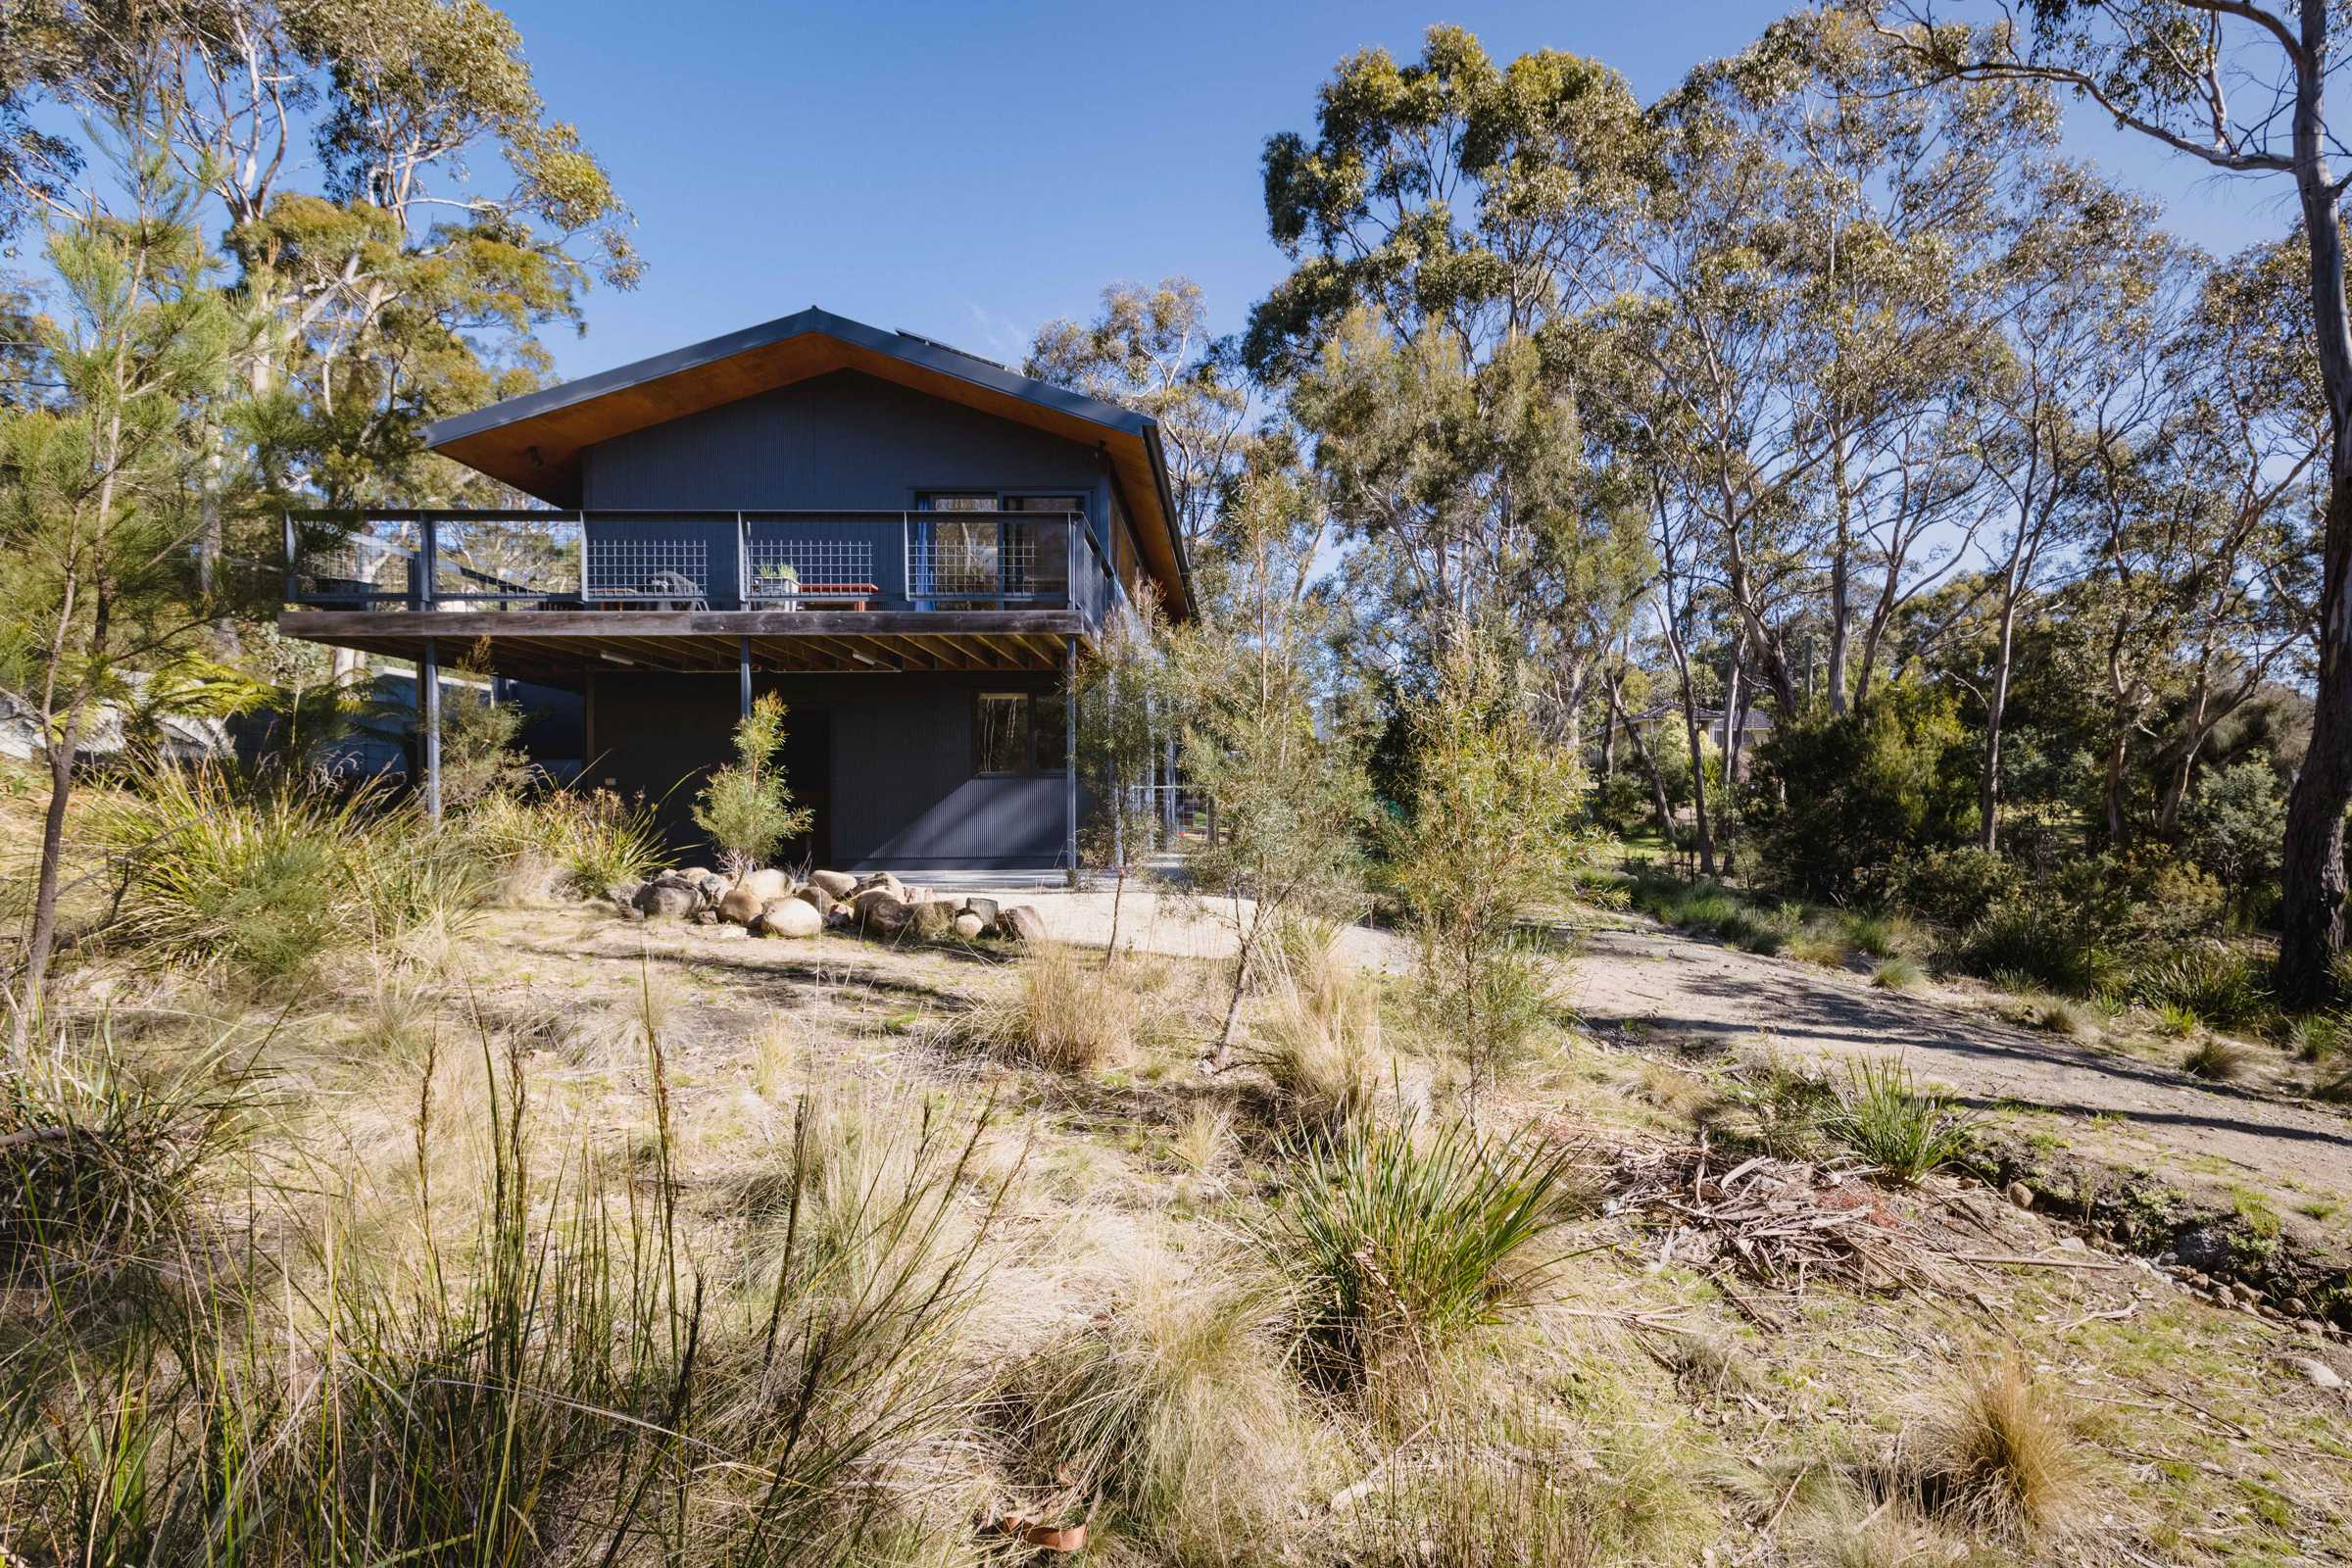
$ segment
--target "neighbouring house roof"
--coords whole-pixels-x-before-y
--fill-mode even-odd
[[[589,445],[839,369],[853,369],[1102,449],[1117,476],[1148,564],[1179,615],[1193,607],[1190,580],[1156,420],[1133,410],[1037,379],[916,335],[878,329],[812,307],[761,324],[434,422],[421,432],[427,447],[556,507],[577,508],[583,499],[579,453]]]

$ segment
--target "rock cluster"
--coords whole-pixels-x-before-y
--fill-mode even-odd
[[[1040,941],[1048,935],[1042,917],[1029,906],[1002,906],[993,899],[934,897],[928,889],[911,888],[888,871],[862,876],[818,869],[798,885],[784,871],[762,867],[734,880],[703,866],[663,870],[647,882],[611,888],[609,896],[633,917],[739,925],[758,935],[791,939],[814,938],[827,926],[889,938]]]

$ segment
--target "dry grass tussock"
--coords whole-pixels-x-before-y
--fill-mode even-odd
[[[1341,930],[1310,928],[1300,921],[1283,933],[1261,982],[1264,994],[1244,1059],[1268,1075],[1280,1120],[1293,1129],[1330,1135],[1370,1115],[1384,1088],[1395,1082],[1397,1069],[1384,1048],[1380,994],[1376,981],[1348,964],[1337,951]]]
[[[1281,1560],[1298,1504],[1327,1462],[1302,1394],[1281,1364],[1285,1308],[1278,1289],[1247,1257],[1216,1250],[1180,1259],[1148,1241],[1130,1250],[1106,1309],[1008,1368],[992,1398],[993,1421],[1004,1435],[1007,1476],[1022,1510],[1051,1524],[1082,1515],[1092,1503],[1096,1544],[1124,1543],[1145,1551],[1150,1560],[1193,1564]]]
[[[1041,944],[1015,963],[1011,987],[993,993],[948,1022],[947,1032],[953,1042],[979,1049],[998,1059],[1061,1072],[1085,1073],[1127,1062],[1134,1054],[1142,1018],[1141,1000],[1126,982],[1116,959],[1100,965],[1063,944]]]
[[[58,1041],[53,1091],[25,1079],[8,1121],[69,1128],[57,1137],[0,1143],[1,1190],[34,1195],[4,1242],[25,1289],[0,1298],[0,1473],[9,1476],[9,1547],[33,1561],[121,1562],[531,1561],[561,1543],[563,1560],[723,1562],[811,1568],[870,1560],[887,1544],[968,1537],[969,1492],[940,1459],[973,1424],[975,1388],[943,1374],[979,1282],[999,1199],[969,1179],[991,1114],[907,1099],[803,1102],[774,1155],[776,1206],[755,1222],[756,1272],[729,1281],[692,1258],[705,1226],[670,1155],[674,1129],[660,1040],[643,1064],[651,1144],[629,1151],[545,1115],[516,1043],[478,1035],[466,1050],[429,1051],[407,1076],[415,1180],[404,1188],[389,1137],[359,1159],[322,1148],[303,1179],[257,1191],[222,1164],[219,1076],[171,1086],[114,1070],[82,1041]],[[58,1314],[97,1266],[109,1282],[103,1325]],[[459,1180],[444,1162],[470,1121],[487,1167]],[[381,1179],[388,1187],[374,1224],[358,1190]],[[405,1227],[387,1221],[395,1200],[414,1215]]]
[[[1609,1370],[1631,1351],[1622,1346],[1597,1353],[1504,1341],[1446,1354],[1423,1366],[1411,1398],[1387,1397],[1374,1409],[1374,1470],[1339,1494],[1351,1562],[1397,1568],[1496,1568],[1504,1563],[1573,1567],[1695,1560],[1713,1523],[1699,1495],[1692,1464],[1669,1427]]]
[[[2021,1538],[2069,1532],[2088,1498],[2090,1447],[2081,1434],[2079,1416],[2054,1387],[2038,1379],[2013,1357],[1957,1372],[1924,1418],[1905,1435],[1901,1466],[1931,1514],[1975,1529]]]

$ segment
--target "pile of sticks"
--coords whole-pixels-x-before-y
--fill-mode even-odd
[[[1658,1265],[1682,1264],[1717,1278],[1733,1271],[1777,1290],[1800,1296],[1810,1280],[1824,1279],[1852,1290],[1890,1292],[1944,1283],[1936,1261],[1943,1255],[1883,1205],[1853,1168],[1751,1156],[1724,1168],[1704,1140],[1694,1145],[1627,1152],[1617,1165],[1603,1211],[1643,1216],[1652,1221]]]

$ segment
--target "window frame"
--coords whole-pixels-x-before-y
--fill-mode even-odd
[[[1029,776],[1037,772],[1034,703],[1034,694],[1028,691],[982,690],[974,691],[972,707],[972,777],[977,778],[1004,778]],[[987,766],[987,726],[983,716],[990,701],[1016,700],[1021,737],[1019,766],[1007,769]]]
[[[972,777],[977,778],[1014,778],[1062,775],[1067,769],[1067,760],[1051,767],[1045,762],[1040,718],[1041,706],[1061,694],[997,689],[979,689],[972,694]],[[1020,766],[1010,769],[986,768],[986,726],[982,716],[986,704],[992,699],[1017,699],[1024,737]],[[1066,723],[1055,728],[1054,738],[1057,748],[1066,752]]]

